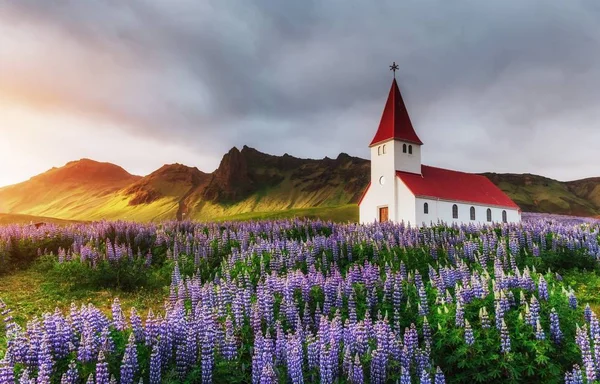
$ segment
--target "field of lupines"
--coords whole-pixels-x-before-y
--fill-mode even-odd
[[[161,312],[141,314],[134,308],[122,308],[117,297],[108,314],[92,306],[73,304],[69,311],[55,310],[21,323],[12,320],[10,307],[2,306],[5,329],[0,365],[0,383],[149,383],[174,382],[231,383],[465,383],[590,383],[600,379],[600,321],[589,307],[577,302],[576,293],[562,282],[561,273],[573,269],[598,270],[600,225],[531,217],[519,225],[412,228],[391,224],[358,225],[296,220],[208,224],[172,222],[157,224],[105,222],[67,226],[0,226],[0,269],[5,274],[34,262],[42,262],[63,277],[91,287],[115,284],[130,290],[156,282],[168,270],[171,293]]]

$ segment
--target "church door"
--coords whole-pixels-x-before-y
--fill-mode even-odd
[[[380,222],[384,222],[388,221],[388,207],[382,207],[380,208],[379,209],[379,220]]]

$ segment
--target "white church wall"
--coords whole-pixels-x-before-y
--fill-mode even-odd
[[[456,223],[466,223],[483,224],[487,223],[487,209],[490,208],[492,212],[492,222],[502,222],[502,210],[506,211],[507,215],[507,222],[520,222],[521,216],[517,209],[513,209],[490,206],[476,204],[462,203],[444,200],[421,198],[416,198],[416,222],[420,225],[427,225],[436,224],[438,220],[442,221],[449,224]],[[458,207],[458,219],[452,218],[452,207],[455,203]],[[475,209],[475,220],[470,220],[470,209],[473,205]],[[428,204],[429,214],[424,213],[424,203]]]
[[[400,178],[395,177],[396,187],[397,192],[396,196],[397,200],[396,204],[397,208],[397,212],[396,216],[398,222],[404,221],[406,225],[410,224],[412,226],[419,225],[419,223],[416,219],[415,210],[416,199],[413,194]]]

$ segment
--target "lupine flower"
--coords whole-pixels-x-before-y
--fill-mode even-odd
[[[589,303],[587,303],[584,310],[584,317],[587,323],[588,321],[588,324],[591,320],[592,316],[592,311],[589,305]]]
[[[108,367],[108,363],[105,360],[105,356],[103,351],[100,351],[98,357],[98,362],[96,366],[96,384],[108,384],[110,380],[109,375]]]
[[[559,317],[555,309],[553,308],[551,309],[550,318],[550,333],[552,341],[557,344],[560,344],[563,336],[560,328]]]
[[[506,353],[510,352],[511,347],[511,343],[509,333],[505,322],[503,318],[502,320],[501,327],[501,349],[502,353]]]
[[[14,368],[12,364],[10,362],[5,356],[1,361],[0,359],[0,383],[3,384],[11,384],[15,382],[14,373]]]
[[[355,357],[354,363],[352,365],[352,369],[351,376],[350,380],[352,384],[363,384],[364,382],[364,375],[362,365],[359,358],[357,353]]]
[[[429,373],[428,373],[426,369],[422,369],[421,371],[420,378],[420,384],[431,384],[431,377]]]
[[[540,322],[539,319],[538,319],[536,323],[536,339],[539,340],[545,340],[545,334]]]
[[[445,384],[445,377],[440,367],[438,366],[436,370],[434,380],[434,384]]]
[[[576,309],[577,307],[577,300],[573,291],[571,290],[568,295],[568,299],[569,305],[572,309]]]
[[[474,339],[473,331],[469,322],[467,321],[469,320],[465,320],[465,334],[464,332],[465,343],[468,345],[473,345],[475,340]]]
[[[79,376],[77,369],[77,366],[74,360],[70,362],[67,372],[62,375],[61,380],[61,384],[75,384],[78,382]]]
[[[156,344],[152,349],[152,352],[150,360],[149,384],[157,384],[161,383],[161,361],[159,352],[159,348]]]

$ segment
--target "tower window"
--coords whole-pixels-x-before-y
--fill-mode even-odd
[[[382,148],[382,153],[385,154],[386,152],[386,145],[384,144]]]
[[[428,204],[426,201],[424,204],[423,211],[424,209],[424,214],[428,214],[429,213],[428,210]]]
[[[378,156],[381,155],[381,146],[378,146]]]
[[[503,210],[502,213],[502,221],[503,223],[507,223],[507,214],[505,210]]]
[[[412,154],[412,145],[409,145],[408,148],[408,153],[411,154]]]
[[[474,207],[472,205],[470,208],[470,220],[475,220],[476,218],[476,212]]]
[[[487,212],[487,221],[490,222],[492,221],[492,212],[490,208],[488,208],[486,214]]]
[[[406,153],[407,151],[407,145],[405,144],[403,144],[403,153]]]
[[[455,203],[452,207],[452,216],[454,219],[458,219],[458,207]]]

